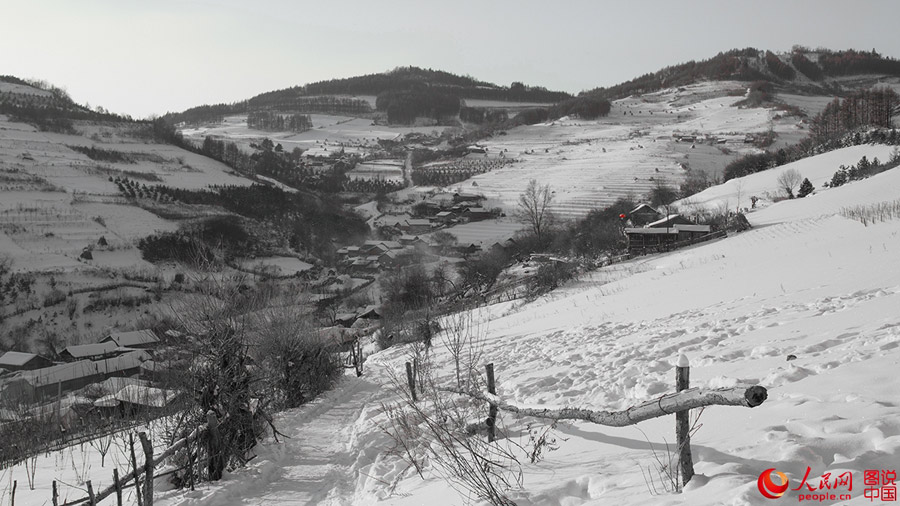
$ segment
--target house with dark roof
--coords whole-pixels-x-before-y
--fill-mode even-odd
[[[470,207],[463,211],[462,216],[469,221],[480,221],[492,218],[492,213],[488,210],[478,207]]]
[[[52,361],[44,357],[31,353],[26,353],[13,351],[9,351],[0,356],[0,369],[4,369],[11,372],[18,371],[39,369],[53,365]]]
[[[360,251],[362,255],[370,256],[374,255],[377,256],[391,249],[379,241],[367,241],[364,245],[360,247]]]
[[[673,248],[682,247],[697,241],[709,240],[711,230],[708,225],[697,225],[690,223],[671,223],[668,219],[664,219],[655,225],[637,228],[626,227],[624,231],[628,240],[628,249],[630,254],[636,255],[669,250]],[[662,222],[664,226],[657,226]]]
[[[393,250],[385,252],[378,256],[377,260],[379,264],[385,267],[393,267],[398,265],[399,257],[397,251]]]

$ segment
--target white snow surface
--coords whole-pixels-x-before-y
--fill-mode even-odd
[[[696,475],[682,494],[652,494],[646,476],[657,476],[654,453],[665,459],[666,446],[674,443],[674,416],[667,416],[620,429],[579,422],[560,422],[555,430],[559,448],[534,465],[523,456],[524,488],[509,493],[521,505],[754,505],[773,504],[757,491],[757,476],[770,467],[786,473],[795,489],[808,467],[815,482],[824,473],[854,473],[853,499],[840,504],[864,504],[862,474],[865,469],[895,469],[900,461],[900,407],[896,376],[900,354],[900,218],[866,225],[839,215],[840,208],[900,199],[900,170],[896,169],[806,198],[779,202],[748,214],[753,229],[715,242],[605,267],[535,301],[502,303],[481,309],[475,316],[487,330],[484,361],[496,364],[498,396],[519,405],[620,410],[674,390],[674,367],[682,354],[691,362],[691,386],[705,388],[758,385],[768,388],[768,401],[755,408],[713,406],[703,411],[691,443]],[[380,428],[387,420],[382,404],[399,401],[391,386],[390,373],[400,374],[410,352],[403,346],[370,355],[363,378],[347,376],[338,388],[313,403],[281,414],[276,423],[291,439],[263,442],[251,464],[195,491],[163,491],[156,496],[158,505],[295,505],[318,504],[455,505],[468,503],[434,468],[426,468],[424,481],[388,450],[391,442]],[[808,178],[818,164],[829,169],[858,160],[861,151],[829,153],[800,163],[809,163]],[[450,360],[437,335],[432,357],[443,380],[452,387]],[[519,443],[528,420],[501,411],[501,422]],[[0,493],[13,478],[25,482],[23,465],[1,474]],[[38,496],[18,496],[15,504],[47,504],[49,490]],[[798,492],[789,491],[780,501],[795,504]],[[872,146],[865,154],[886,159]],[[66,473],[60,466],[39,473]]]

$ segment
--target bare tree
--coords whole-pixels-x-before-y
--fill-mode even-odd
[[[793,191],[802,181],[802,176],[796,169],[790,168],[791,169],[784,170],[778,177],[776,181],[780,189],[783,189],[790,199],[795,198]]]
[[[549,207],[553,199],[553,193],[549,185],[540,186],[536,179],[531,179],[524,192],[519,196],[517,216],[528,224],[539,242],[543,240],[553,223],[554,219]]]
[[[511,492],[521,491],[523,476],[518,454],[524,449],[504,434],[492,443],[478,434],[485,422],[471,423],[483,417],[484,405],[439,389],[433,370],[428,363],[429,357],[425,356],[417,374],[417,391],[421,388],[418,401],[413,400],[404,380],[396,376],[392,378],[395,390],[402,396],[401,402],[382,406],[389,417],[388,423],[380,428],[393,440],[392,453],[412,466],[421,476],[422,470],[429,467],[467,499],[475,499],[499,506],[510,506],[515,504],[509,496]]]
[[[343,344],[324,340],[315,331],[310,315],[298,307],[289,293],[280,291],[275,284],[263,281],[254,283],[247,275],[207,276],[194,282],[196,293],[171,309],[181,327],[194,337],[189,348],[193,355],[181,370],[173,370],[170,379],[192,399],[181,419],[181,426],[174,428],[173,438],[180,438],[212,419],[217,421],[216,430],[203,442],[179,455],[188,469],[178,478],[182,484],[198,479],[219,480],[225,469],[243,466],[252,458],[253,446],[270,430],[277,435],[270,412],[276,409],[291,407],[305,403],[332,386],[341,373],[340,362],[329,351],[329,346]],[[289,308],[288,300],[296,304]],[[206,461],[206,471],[200,465]]]
[[[482,316],[474,314],[473,309],[452,314],[443,319],[444,330],[441,334],[441,341],[452,357],[456,377],[457,389],[470,388],[470,383],[477,379],[477,373],[476,368],[484,353],[484,339],[487,329],[480,323]]]

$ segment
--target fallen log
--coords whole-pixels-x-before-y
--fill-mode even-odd
[[[484,401],[502,410],[525,416],[556,420],[581,420],[612,427],[622,427],[632,425],[647,420],[691,409],[714,405],[755,407],[763,403],[767,397],[767,390],[761,386],[751,386],[722,389],[702,390],[694,388],[664,395],[656,399],[634,406],[622,411],[600,411],[578,408],[545,409],[521,407],[511,404],[490,393],[442,389],[443,391],[465,395]]]

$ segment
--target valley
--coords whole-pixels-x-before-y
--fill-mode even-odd
[[[0,503],[15,495],[16,504],[47,504],[49,482],[71,500],[82,495],[88,478],[95,488],[110,485],[108,463],[125,473],[129,466],[123,428],[148,431],[158,452],[217,414],[233,440],[222,480],[198,463],[209,456],[202,444],[164,465],[177,479],[156,479],[156,505],[285,504],[446,504],[452,493],[477,494],[431,450],[435,435],[426,418],[434,413],[452,437],[469,438],[484,405],[441,388],[483,390],[485,363],[497,368],[497,396],[525,407],[623,409],[670,392],[672,367],[683,354],[696,369],[691,386],[707,389],[760,385],[770,398],[760,407],[694,409],[696,477],[682,488],[671,466],[671,416],[619,430],[571,420],[551,423],[501,412],[499,445],[516,455],[503,465],[504,497],[517,504],[719,504],[728,496],[739,504],[764,504],[755,484],[760,471],[775,466],[797,480],[804,472],[858,472],[892,465],[900,447],[887,372],[898,362],[898,320],[891,314],[900,286],[891,262],[897,249],[899,140],[896,135],[898,73],[780,77],[772,57],[743,50],[713,57],[744,63],[726,76],[681,78],[677,65],[656,85],[658,74],[576,96],[515,83],[507,87],[415,67],[268,92],[241,102],[204,106],[150,120],[136,120],[77,105],[57,88],[3,76],[0,85],[0,429],[14,442],[0,451]],[[403,369],[425,385],[422,405],[409,402]],[[657,237],[654,247],[628,248],[640,234]],[[110,461],[93,446],[97,440],[120,453]],[[777,56],[784,65],[797,61],[796,53]]]

